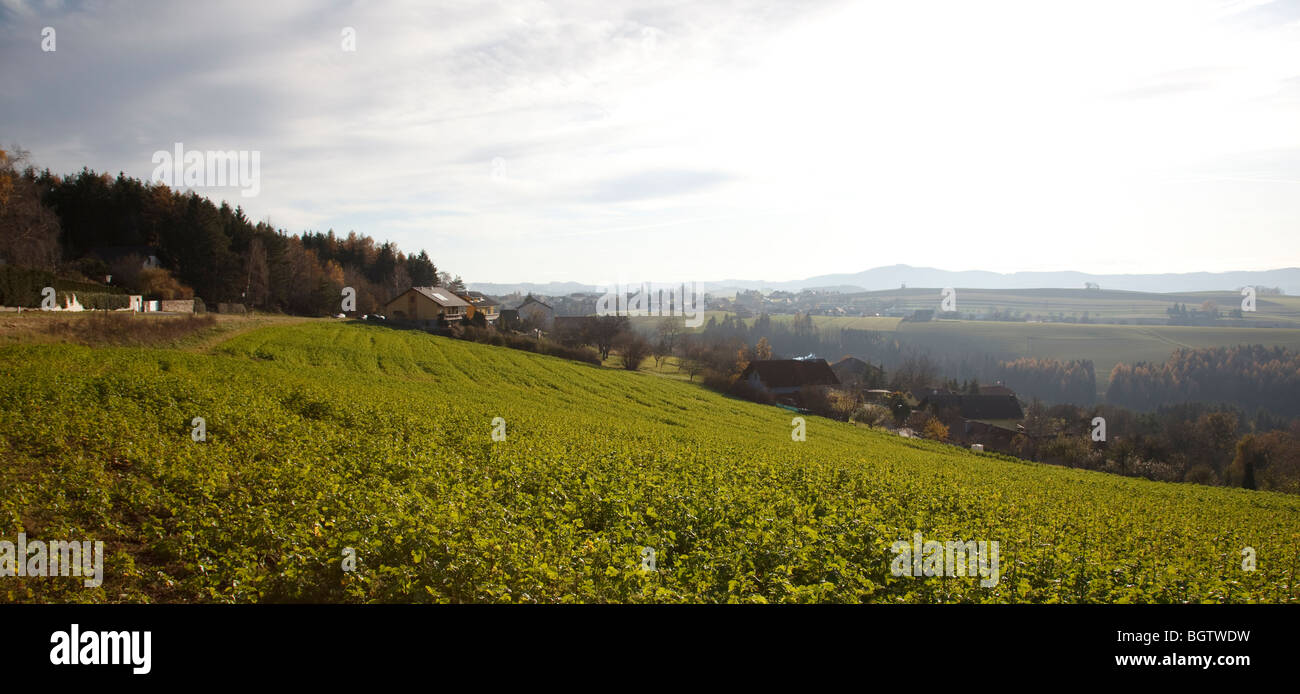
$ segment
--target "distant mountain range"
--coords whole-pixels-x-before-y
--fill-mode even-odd
[[[527,283],[484,283],[468,282],[466,286],[468,290],[481,292],[493,296],[506,296],[514,293],[550,296],[563,296],[575,293],[597,292],[601,289],[597,286],[571,282]]]
[[[905,284],[909,287],[938,288],[947,287],[981,289],[1080,288],[1089,282],[1098,284],[1102,289],[1163,293],[1234,290],[1247,285],[1279,287],[1288,295],[1300,294],[1300,267],[1261,271],[1237,271],[1218,273],[1115,274],[1101,275],[1070,271],[998,273],[983,271],[953,271],[893,264],[856,273],[821,275],[801,280],[777,281],[732,279],[697,283],[698,289],[721,296],[748,289],[798,291],[805,289],[834,289],[844,292],[896,289]],[[601,287],[573,282],[544,283],[470,283],[468,288],[497,296],[518,292],[553,296],[600,291]]]

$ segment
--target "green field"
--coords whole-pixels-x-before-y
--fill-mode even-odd
[[[1004,360],[1026,357],[1062,360],[1088,359],[1093,361],[1097,376],[1099,394],[1105,392],[1111,371],[1117,363],[1164,362],[1176,349],[1260,344],[1300,350],[1300,329],[1202,326],[1165,326],[945,320],[922,322],[905,322],[898,318],[813,316],[814,326],[829,336],[842,329],[876,330],[896,333],[909,344],[946,353],[956,350],[988,354]],[[775,322],[789,322],[794,316],[780,315],[770,317]],[[821,355],[834,359],[842,355]]]
[[[1205,301],[1213,301],[1221,313],[1241,308],[1243,298],[1239,293],[1226,291],[1167,293],[1052,288],[1036,289],[971,289],[958,287],[956,291],[956,310],[964,314],[987,314],[995,310],[1048,319],[1057,316],[1082,318],[1086,312],[1091,320],[1113,322],[1163,322],[1169,317],[1165,311],[1177,303],[1190,309],[1199,308]],[[922,309],[940,309],[940,288],[911,288],[846,294],[825,298],[829,303],[876,312],[885,307],[906,312]],[[1223,318],[1223,322],[1247,327],[1276,324],[1280,327],[1300,327],[1300,297],[1280,295],[1258,295],[1256,299],[1256,311],[1243,313],[1241,319]]]
[[[897,331],[911,343],[924,346],[968,349],[997,355],[1003,358],[1031,357],[1062,360],[1091,359],[1095,365],[1099,392],[1105,392],[1111,371],[1118,362],[1133,363],[1138,361],[1163,362],[1177,349],[1259,344],[1300,350],[1300,329],[1231,328],[1180,326],[1083,325],[1055,323],[1013,323],[978,321],[944,321],[920,323],[901,323]]]
[[[0,601],[797,602],[1297,602],[1293,581],[1300,559],[1300,498],[1273,493],[1153,482],[1015,461],[808,416],[806,442],[792,442],[790,412],[727,398],[677,380],[357,323],[314,321],[262,327],[198,349],[94,348],[60,344],[11,344],[0,347],[0,539],[101,539],[109,546],[104,585],[87,589],[71,578],[0,577]],[[890,545],[916,532],[928,539],[1000,542],[1000,579],[990,588],[971,578],[893,576]],[[193,417],[206,418],[207,442],[190,440]],[[1258,571],[1240,568],[1245,547],[1257,551]],[[655,549],[656,571],[641,571],[644,547]],[[340,568],[345,547],[356,551],[357,571]],[[495,417],[506,421],[506,441],[492,441]]]
[[[957,288],[957,310],[963,313],[985,313],[995,309],[1039,316],[1065,316],[1082,317],[1086,311],[1092,320],[1119,321],[1165,321],[1168,317],[1166,310],[1177,302],[1195,310],[1207,301],[1213,301],[1221,312],[1241,307],[1242,297],[1239,293],[1221,291],[1215,292],[1159,293],[1101,290],[1065,289],[1034,289],[1002,290]],[[1260,324],[1280,323],[1282,327],[1300,327],[1300,297],[1260,295],[1256,299],[1256,311],[1243,313],[1242,319],[1225,319],[1244,327]],[[867,293],[867,297],[896,299],[900,306],[910,309],[938,308],[940,297],[937,289],[911,289]]]

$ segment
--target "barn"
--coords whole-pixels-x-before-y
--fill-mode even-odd
[[[799,360],[789,360],[757,360],[750,362],[741,375],[741,380],[749,382],[752,386],[766,390],[778,395],[792,394],[805,387],[838,386],[840,381],[824,359],[815,359]]]

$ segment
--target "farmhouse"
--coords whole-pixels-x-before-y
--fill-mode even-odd
[[[393,320],[431,327],[437,324],[439,320],[452,321],[461,321],[465,316],[470,304],[443,287],[412,287],[384,304],[384,313]]]
[[[520,321],[526,325],[531,324],[544,330],[551,330],[554,326],[555,313],[553,307],[529,295],[516,309]]]
[[[1007,453],[1013,453],[1013,441],[1016,434],[1014,423],[1023,419],[1024,415],[1022,408],[1013,391],[1001,385],[981,386],[978,394],[954,392],[945,388],[927,388],[912,394],[920,400],[917,413],[929,412],[922,417],[936,416],[948,427],[954,440],[981,444],[985,450]]]
[[[849,356],[845,356],[839,361],[830,366],[841,381],[845,382],[864,373],[868,367],[868,363],[855,357]]]
[[[992,386],[987,393],[982,387],[980,394],[960,394],[941,388],[927,388],[913,394],[920,402],[918,409],[936,411],[948,409],[957,411],[964,420],[1018,420],[1023,418],[1023,411],[1014,393],[1002,386]]]
[[[855,385],[867,387],[880,385],[884,385],[885,377],[883,368],[875,366],[863,360],[850,356],[846,356],[830,366],[840,382],[846,385]]]
[[[963,395],[959,397],[962,416],[967,419],[990,420],[1018,420],[1024,417],[1022,409],[1015,395],[986,394],[982,393],[977,395]]]
[[[805,387],[837,386],[841,383],[824,359],[808,359],[806,360],[757,360],[750,362],[741,375],[741,380],[747,382],[753,387],[762,389],[777,395],[793,394]]]

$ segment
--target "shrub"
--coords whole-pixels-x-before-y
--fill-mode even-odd
[[[922,433],[926,438],[938,441],[947,441],[949,436],[949,429],[937,417],[930,417],[926,422]]]
[[[1185,475],[1183,481],[1196,484],[1209,485],[1217,485],[1218,481],[1218,477],[1212,467],[1207,464],[1202,463],[1190,468]]]
[[[865,404],[857,407],[850,416],[849,421],[861,425],[872,427],[885,427],[892,419],[892,413],[886,408],[880,405],[874,404]]]
[[[746,380],[737,379],[733,382],[729,376],[725,379],[729,385],[722,391],[730,395],[763,404],[773,404],[776,400],[771,392],[754,386]],[[709,388],[709,375],[705,376],[705,386]],[[715,378],[718,383],[722,382]]]
[[[647,340],[638,333],[629,331],[622,334],[615,340],[614,347],[620,355],[620,362],[623,368],[630,371],[636,371],[642,362],[650,355],[651,346]]]
[[[702,385],[708,389],[723,393],[729,393],[735,381],[731,375],[724,372],[712,369],[707,369],[703,371],[702,380]]]
[[[850,416],[858,406],[859,402],[857,395],[851,391],[843,389],[831,389],[827,393],[829,408],[834,418],[841,421],[848,421]]]
[[[61,303],[65,296],[69,297],[75,294],[78,301],[84,308],[91,310],[114,310],[126,308],[130,306],[129,296],[122,294],[98,293],[61,292],[59,298]]]
[[[1091,456],[1091,444],[1087,438],[1077,435],[1058,434],[1057,436],[1042,443],[1038,448],[1038,453],[1042,461],[1072,467],[1087,467]]]
[[[46,286],[52,286],[54,282],[54,274],[48,271],[10,266],[0,266],[0,305],[34,307],[40,305],[42,288]]]
[[[164,300],[183,299],[192,298],[194,293],[192,289],[182,283],[172,275],[170,271],[160,268],[149,268],[141,271],[137,277],[137,282],[142,294],[157,297]]]

